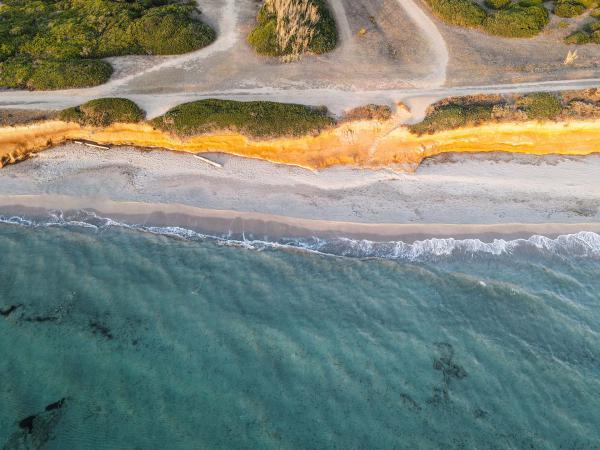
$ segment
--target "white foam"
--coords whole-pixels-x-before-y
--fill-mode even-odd
[[[539,235],[534,235],[526,239],[504,240],[499,238],[487,243],[479,239],[432,238],[408,243],[401,241],[381,242],[343,238],[324,239],[313,237],[298,239],[280,238],[274,241],[249,239],[243,235],[237,239],[229,230],[224,230],[221,236],[204,234],[193,230],[176,226],[155,226],[123,223],[107,217],[101,217],[92,212],[82,210],[68,216],[59,211],[51,211],[47,217],[37,220],[19,216],[0,216],[0,222],[30,228],[63,227],[85,228],[100,231],[112,228],[124,228],[159,235],[187,240],[215,240],[219,245],[234,246],[255,250],[286,248],[300,250],[329,255],[359,258],[377,258],[418,261],[446,258],[452,256],[485,254],[495,256],[512,254],[518,251],[531,251],[561,256],[600,257],[600,235],[594,232],[584,231],[572,234],[561,235],[555,238]]]

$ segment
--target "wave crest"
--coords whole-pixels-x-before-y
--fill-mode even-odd
[[[420,261],[445,258],[453,256],[485,254],[496,256],[513,254],[517,252],[537,252],[559,256],[600,257],[600,234],[588,231],[562,235],[555,238],[539,235],[534,235],[526,239],[516,239],[512,240],[496,239],[488,243],[478,239],[433,238],[408,243],[401,241],[381,242],[343,238],[324,239],[315,237],[296,239],[279,238],[275,240],[262,240],[248,239],[243,235],[234,237],[229,231],[220,236],[204,234],[190,229],[174,226],[153,226],[123,223],[107,217],[101,217],[92,212],[82,210],[68,216],[59,211],[50,212],[48,216],[42,219],[34,219],[18,216],[0,216],[0,223],[17,225],[29,228],[64,227],[72,227],[92,229],[99,231],[112,228],[122,228],[159,235],[195,241],[211,240],[220,245],[237,246],[257,250],[272,248],[289,248],[330,255],[357,258],[380,258],[413,261]]]

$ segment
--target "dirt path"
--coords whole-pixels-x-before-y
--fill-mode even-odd
[[[339,41],[338,44],[344,48],[349,48],[348,44],[352,42],[352,34],[350,26],[348,20],[347,15],[341,0],[329,0],[329,4],[333,13],[337,25],[338,31],[338,37]]]
[[[371,103],[392,105],[396,102],[401,101],[409,106],[412,114],[406,118],[412,123],[421,119],[428,105],[440,99],[452,96],[483,94],[525,93],[540,91],[552,92],[600,87],[600,77],[580,80],[570,80],[461,87],[448,87],[425,89],[416,89],[412,88],[392,90],[349,91],[344,89],[332,88],[315,89],[309,88],[285,89],[268,87],[247,89],[239,89],[205,92],[188,92],[157,94],[139,94],[123,95],[139,104],[147,113],[149,118],[162,114],[171,107],[186,102],[209,98],[218,98],[245,101],[256,100],[265,100],[313,105],[326,105],[333,113],[338,114],[349,108]],[[97,97],[88,90],[38,92],[18,91],[0,93],[0,108],[39,109],[43,110],[60,109],[76,105]]]
[[[436,25],[422,9],[412,0],[398,0],[398,3],[404,10],[409,17],[420,29],[429,42],[430,47],[435,64],[437,68],[435,72],[430,75],[430,82],[435,86],[441,86],[445,84],[446,80],[446,73],[449,60],[449,55],[448,48],[444,39]]]

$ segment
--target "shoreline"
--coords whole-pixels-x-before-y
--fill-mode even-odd
[[[503,153],[471,154],[449,154],[429,159],[412,174],[397,173],[389,169],[377,170],[341,166],[317,171],[217,153],[207,156],[221,167],[214,167],[186,153],[159,150],[143,151],[129,147],[100,150],[77,144],[68,144],[45,152],[27,161],[4,168],[0,173],[0,198],[18,195],[56,195],[148,204],[177,204],[209,210],[226,210],[345,223],[394,224],[593,223],[600,222],[600,187],[596,181],[600,168],[600,154],[582,157],[513,155]]]
[[[562,223],[520,223],[474,224],[425,223],[413,224],[391,223],[363,223],[299,218],[263,213],[209,209],[174,203],[154,203],[123,201],[60,195],[5,195],[0,197],[0,214],[6,217],[15,216],[30,218],[48,217],[48,212],[58,210],[67,216],[75,212],[84,210],[95,214],[99,217],[108,218],[130,225],[164,227],[180,227],[214,237],[236,239],[236,237],[251,240],[275,240],[283,238],[297,239],[302,238],[344,238],[377,242],[401,241],[407,243],[429,239],[477,239],[487,242],[497,239],[509,240],[529,238],[535,234],[551,238],[584,231],[600,233],[600,222]]]

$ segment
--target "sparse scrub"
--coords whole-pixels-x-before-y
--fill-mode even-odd
[[[384,121],[390,119],[392,114],[392,110],[389,106],[385,105],[367,104],[369,105],[360,106],[352,109],[346,112],[343,117],[343,121],[371,120],[377,120]]]
[[[58,119],[68,122],[76,122],[82,125],[99,127],[108,126],[114,123],[138,123],[145,119],[145,112],[135,103],[127,99],[121,98],[102,98],[87,102],[77,107],[69,108],[59,112]]]
[[[541,92],[523,95],[502,97],[481,96],[452,98],[443,100],[431,106],[424,120],[419,123],[409,127],[410,131],[416,134],[431,134],[442,131],[494,122],[519,122],[531,120],[585,119],[600,118],[600,94],[597,88],[579,91],[566,91],[560,95],[546,92]]]
[[[286,136],[302,136],[310,134],[317,134],[322,130],[332,125],[336,122],[329,116],[326,108],[315,108],[302,105],[260,101],[246,102],[212,99],[208,99],[180,105],[170,110],[165,114],[149,122],[157,128],[181,136],[189,136],[223,130],[237,132],[254,138],[270,138]]]
[[[323,54],[334,49],[337,42],[337,32],[334,20],[323,0],[266,0],[257,15],[258,26],[248,35],[248,42],[258,53],[270,56],[277,56],[286,61],[298,60],[305,53]]]
[[[585,25],[583,29],[576,31],[565,38],[565,42],[568,44],[586,44],[591,43],[600,44],[600,20],[595,20],[595,21]]]

